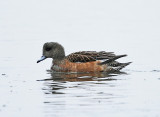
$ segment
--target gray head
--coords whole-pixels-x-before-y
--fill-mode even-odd
[[[65,54],[63,46],[58,43],[54,42],[48,42],[44,44],[43,47],[43,54],[40,60],[37,61],[37,63],[38,63],[46,59],[47,58],[52,58],[58,60],[62,60],[65,56]]]

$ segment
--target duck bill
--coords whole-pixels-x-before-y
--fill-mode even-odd
[[[48,57],[43,56],[36,62],[38,63],[46,59]]]

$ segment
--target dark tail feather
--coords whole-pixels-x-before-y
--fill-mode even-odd
[[[100,62],[101,65],[110,63],[122,57],[128,56],[126,54],[124,55],[119,55],[112,58],[108,60],[101,63]]]
[[[133,62],[129,62],[127,63],[121,63],[121,65],[112,69],[115,73],[115,71],[120,71],[121,69],[125,67],[131,63]]]

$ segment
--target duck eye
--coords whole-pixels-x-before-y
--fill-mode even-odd
[[[47,46],[46,51],[50,51],[51,49],[52,48],[48,47]]]

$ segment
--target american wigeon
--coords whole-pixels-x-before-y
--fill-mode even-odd
[[[37,61],[37,64],[38,63],[46,59],[47,58],[51,58],[53,59],[53,63],[51,69],[58,72],[113,72],[121,70],[123,68],[131,63],[131,62],[124,63],[120,63],[115,60],[119,59],[119,58],[127,56],[128,55],[116,55],[112,52],[108,52],[102,51],[98,52],[94,51],[83,51],[72,53],[67,56],[65,56],[65,52],[63,46],[56,42],[48,42],[43,45],[43,55],[40,60]]]

